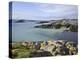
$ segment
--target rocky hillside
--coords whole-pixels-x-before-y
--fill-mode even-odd
[[[59,41],[55,40],[56,41],[52,40],[48,40],[50,41],[45,41],[31,42],[20,42],[10,43],[10,50],[9,51],[12,55],[9,56],[12,58],[21,58],[34,57],[39,57],[52,56],[65,55],[76,55],[78,52],[78,47],[76,43],[71,41],[57,40]]]

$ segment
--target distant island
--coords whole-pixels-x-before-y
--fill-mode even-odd
[[[27,20],[16,20],[18,21],[14,21],[17,23],[23,23]]]
[[[43,28],[47,29],[51,29],[56,28],[54,29],[59,29],[63,27],[67,28],[66,29],[65,31],[78,32],[78,19],[67,19],[53,20],[45,21],[47,20],[43,21],[45,20],[40,21],[42,20],[30,20],[20,19],[18,20],[14,19],[10,19],[9,21],[10,23],[14,22],[15,23],[19,23],[32,22],[36,22],[36,24],[40,24],[33,27],[37,28],[41,28],[45,29]]]
[[[12,22],[16,23],[20,23],[31,22],[37,22],[38,23],[43,21],[39,20],[32,20],[20,19],[9,19],[9,22],[12,23]]]
[[[63,27],[67,28],[65,31],[78,32],[78,26],[77,19],[70,19],[72,20],[69,19],[65,20],[67,19],[63,19],[61,20],[57,20],[53,21],[55,20],[51,21],[46,21],[48,22],[44,21],[43,21],[38,24],[41,24],[34,27],[37,28],[48,28],[53,29],[51,28],[59,29]]]

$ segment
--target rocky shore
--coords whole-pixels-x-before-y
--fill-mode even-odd
[[[27,41],[29,42],[18,42],[10,43],[10,51],[9,52],[13,55],[9,57],[13,58],[19,58],[32,57],[38,57],[51,56],[65,55],[76,55],[78,52],[78,47],[76,43],[71,41],[57,40],[51,40],[47,41],[44,41],[32,42]]]

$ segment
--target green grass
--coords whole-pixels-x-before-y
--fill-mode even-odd
[[[35,50],[37,49],[33,48],[28,49],[26,45],[26,47],[21,45],[22,44],[17,43],[19,44],[15,44],[13,45],[11,51],[12,49],[12,58],[26,58],[31,56],[31,53],[37,51]],[[13,52],[13,50],[14,50],[14,51]]]

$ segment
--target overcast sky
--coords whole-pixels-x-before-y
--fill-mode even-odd
[[[15,19],[21,19],[34,20],[48,20],[61,19],[76,19],[78,16],[78,7],[75,5],[70,5],[56,4],[48,4],[44,3],[46,4],[42,3],[37,3],[23,2],[13,2],[12,5],[12,18]]]

